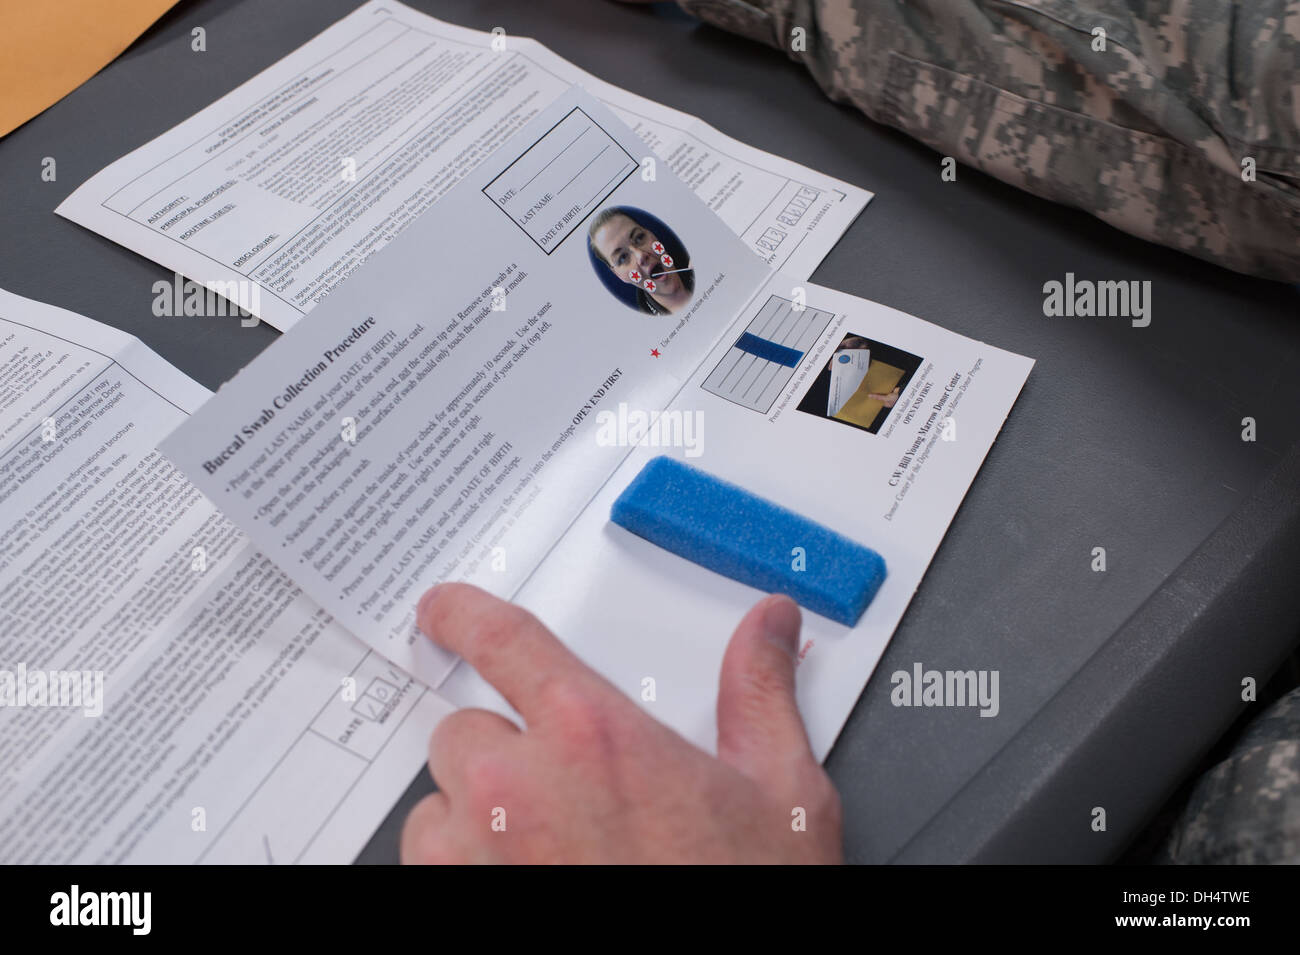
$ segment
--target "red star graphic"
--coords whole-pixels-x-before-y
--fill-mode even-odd
[[[665,253],[661,257],[661,261],[665,268],[671,268],[673,264],[673,260],[671,256]]]
[[[648,292],[652,292],[656,289],[656,285],[653,280],[647,279],[644,283],[644,289]]]
[[[640,281],[642,277],[641,272],[634,270],[629,273],[629,277],[631,281],[635,283]]]
[[[652,349],[651,353],[652,357],[661,357],[660,353],[658,349]]]
[[[661,254],[665,252],[665,248],[662,243],[657,241],[652,244],[652,249],[655,254]]]

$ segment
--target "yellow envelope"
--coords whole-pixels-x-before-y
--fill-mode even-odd
[[[889,394],[903,377],[905,371],[882,361],[872,361],[869,366],[867,375],[849,400],[833,418],[864,427],[869,427],[884,406],[879,400],[867,397],[871,394]]]
[[[6,135],[74,90],[115,58],[174,4],[176,0],[0,0],[0,136]]]

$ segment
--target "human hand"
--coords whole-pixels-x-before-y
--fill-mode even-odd
[[[826,370],[831,370],[834,363],[834,356],[846,350],[870,350],[870,342],[866,339],[860,336],[852,335],[848,335],[840,342],[832,356],[827,362],[826,366]]]
[[[840,798],[811,751],[794,696],[794,672],[800,622],[799,608],[787,596],[768,596],[751,609],[736,629],[724,656],[718,701],[718,757],[710,756],[653,718],[575,656],[531,614],[467,584],[443,584],[423,595],[418,612],[419,628],[440,645],[460,655],[505,696],[526,723],[526,730],[493,712],[462,709],[442,720],[431,737],[429,766],[441,790],[418,802],[408,817],[401,839],[401,860],[408,863],[813,863],[842,861]]]
[[[894,407],[900,395],[900,388],[896,387],[889,393],[868,393],[868,398],[880,401],[885,407],[890,408]]]

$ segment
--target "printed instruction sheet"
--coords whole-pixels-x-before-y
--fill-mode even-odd
[[[130,336],[77,314],[0,291],[0,667],[0,863],[347,863],[353,860],[409,784],[427,752],[428,733],[450,706],[352,636],[299,590],[155,448],[160,438],[206,400],[209,393]]]
[[[263,353],[163,443],[162,450],[310,595],[357,635],[458,705],[506,706],[467,667],[434,648],[413,624],[419,594],[440,580],[467,580],[534,609],[591,663],[635,697],[647,672],[669,680],[653,713],[708,750],[716,744],[711,731],[722,648],[740,616],[762,594],[660,550],[608,523],[608,506],[651,453],[673,453],[880,551],[890,570],[883,588],[853,629],[807,613],[800,693],[815,750],[824,757],[899,620],[1032,366],[1031,361],[894,311],[769,270],[690,190],[670,176],[646,182],[626,160],[636,136],[600,103],[577,87],[538,115],[301,323]],[[866,367],[851,397],[831,399],[833,367],[845,353]]]
[[[101,171],[65,200],[56,212],[208,287],[281,330],[286,330],[450,190],[507,139],[574,84],[584,86],[638,133],[627,154],[644,175],[676,174],[765,262],[806,279],[867,203],[871,193],[728,138],[701,121],[600,81],[528,38],[478,32],[444,23],[391,0],[373,0],[201,112]]]
[[[673,175],[644,180],[630,152],[636,137],[603,105],[576,87],[553,104],[319,307],[312,321],[290,330],[292,345],[268,348],[162,447],[231,516],[341,622],[375,639],[387,656],[436,687],[452,662],[414,629],[414,607],[423,581],[464,579],[508,593],[519,585],[627,452],[617,445],[599,447],[583,439],[595,407],[615,398],[648,408],[662,408],[769,273],[767,266]],[[509,553],[504,565],[490,556],[497,546]]]

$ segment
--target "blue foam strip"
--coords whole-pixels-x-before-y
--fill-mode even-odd
[[[855,624],[879,589],[888,571],[880,554],[832,530],[671,457],[659,456],[647,463],[611,507],[611,520],[629,531],[692,562],[763,591],[785,593],[806,608],[850,627]],[[800,551],[802,547],[804,570],[794,570]]]
[[[788,367],[796,367],[803,355],[803,352],[775,342],[745,332],[741,336],[734,347],[763,359]]]

